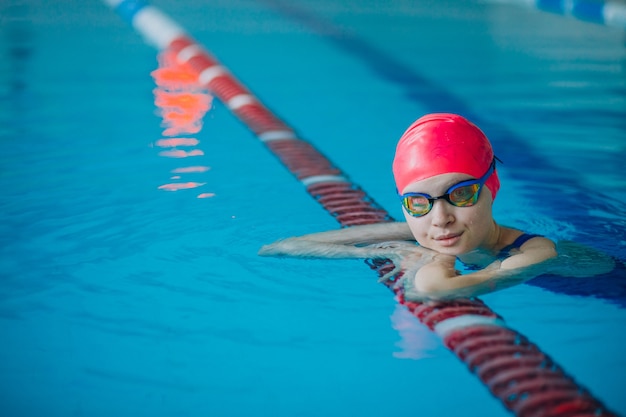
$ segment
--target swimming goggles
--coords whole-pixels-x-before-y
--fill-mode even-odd
[[[494,158],[487,172],[481,178],[464,181],[456,184],[449,188],[445,194],[438,197],[431,197],[430,195],[421,193],[407,193],[400,196],[403,206],[409,214],[415,217],[420,217],[429,213],[433,206],[435,200],[444,199],[453,206],[460,207],[469,207],[475,205],[478,199],[483,186],[495,169],[496,159]]]

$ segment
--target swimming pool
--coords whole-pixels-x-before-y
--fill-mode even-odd
[[[1,356],[3,416],[49,415],[278,416],[358,415],[376,416],[410,412],[426,415],[503,416],[510,415],[434,336],[399,306],[360,261],[309,261],[257,258],[258,246],[278,238],[338,227],[335,222],[224,106],[215,100],[196,137],[201,155],[178,158],[162,153],[163,125],[154,102],[156,54],[131,28],[100,2],[13,2],[3,7],[2,74],[2,249]],[[400,218],[389,167],[396,139],[416,116],[429,111],[460,112],[484,126],[504,164],[500,174],[503,184],[495,209],[500,222],[591,245],[626,260],[624,159],[626,107],[624,31],[511,5],[473,2],[289,1],[155,2],[206,46],[271,108],[347,173],[396,218]],[[623,276],[615,276],[607,294],[587,285],[546,290],[542,285],[525,285],[480,297],[516,329],[526,334],[613,411],[625,415],[623,333],[626,322]],[[205,183],[199,187],[170,192],[158,187],[175,182]],[[171,172],[188,165],[211,168],[197,173]]]

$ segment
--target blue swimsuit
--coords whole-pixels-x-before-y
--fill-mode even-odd
[[[510,252],[515,249],[519,250],[522,245],[529,240],[535,237],[539,237],[542,235],[536,234],[532,234],[524,233],[517,238],[516,238],[514,242],[501,249],[497,255],[497,258],[500,259],[510,256]]]

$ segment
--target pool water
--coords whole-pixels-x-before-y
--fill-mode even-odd
[[[98,1],[9,0],[0,6],[0,135],[1,145],[0,252],[0,408],[3,416],[327,416],[344,415],[385,416],[407,412],[422,415],[506,416],[510,414],[432,333],[401,308],[364,262],[259,258],[256,253],[261,245],[283,237],[336,228],[338,224],[219,101],[206,98],[211,107],[195,127],[170,137],[155,99],[157,52],[115,13]],[[480,1],[220,0],[153,3],[183,26],[274,111],[342,169],[396,219],[402,218],[389,169],[396,140],[413,120],[428,111],[463,113],[485,130],[504,164],[498,167],[503,186],[494,209],[498,221],[557,239],[573,239],[626,261],[626,180],[622,172],[626,151],[626,37],[624,31],[518,6]],[[617,414],[625,415],[626,358],[623,349],[626,320],[626,278],[622,270],[600,281],[587,280],[552,287],[536,282],[480,297],[512,327],[523,333]],[[190,154],[165,152],[159,141],[174,137],[197,139],[198,145],[175,147]],[[173,192],[166,184],[195,184]]]

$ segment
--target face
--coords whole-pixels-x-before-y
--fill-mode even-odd
[[[492,205],[493,201],[489,189],[483,186],[476,204],[468,207],[456,207],[443,199],[435,200],[431,210],[426,215],[419,217],[412,216],[403,207],[403,212],[407,222],[415,238],[420,245],[438,252],[453,255],[460,255],[482,247],[488,247],[490,239],[495,231],[495,225],[492,214]],[[451,187],[460,182],[472,179],[468,174],[450,173],[436,176],[412,183],[402,190],[403,194],[411,192],[422,193],[435,197],[445,194]]]

